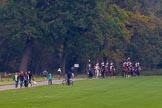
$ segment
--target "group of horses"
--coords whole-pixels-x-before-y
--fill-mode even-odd
[[[89,64],[86,70],[86,72],[89,78],[92,78],[94,75],[96,79],[97,78],[102,77],[102,78],[109,77],[114,77],[115,75],[115,68],[112,64],[103,66],[103,65],[96,64],[93,69],[91,65],[92,64]]]
[[[123,66],[122,71],[122,73],[123,77],[127,77],[125,78],[132,76],[140,76],[141,66],[140,65],[138,66],[131,66],[127,65],[129,66]]]
[[[91,64],[88,64],[86,71],[86,75],[87,74],[89,78],[93,78],[93,77],[97,78],[101,77],[103,78],[108,77],[112,78],[114,77],[116,73],[115,72],[116,70],[114,66],[113,67],[113,63],[109,63],[111,64],[104,65],[100,64],[102,65],[97,64],[93,67],[95,68],[92,68]],[[123,64],[122,69],[122,76],[126,78],[132,76],[140,76],[141,67],[139,64],[134,66],[130,65],[126,65],[124,66]]]

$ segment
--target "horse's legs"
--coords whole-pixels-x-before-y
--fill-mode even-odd
[[[96,75],[97,80],[99,76],[99,73],[97,69],[95,73]]]

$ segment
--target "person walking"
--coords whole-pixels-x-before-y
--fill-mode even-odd
[[[28,79],[29,77],[28,82],[31,86],[32,88],[32,80],[34,80],[33,76],[31,72],[32,71],[28,71]]]
[[[57,71],[58,80],[60,80],[61,76],[61,72],[62,74],[60,66]]]
[[[18,73],[16,72],[13,78],[13,79],[15,82],[15,88],[17,88],[18,87],[19,77]]]
[[[29,73],[25,72],[24,77],[24,86],[27,87],[28,87],[28,84],[29,82],[28,83],[29,79],[28,74]]]
[[[44,79],[45,80],[47,80],[48,71],[46,69],[42,72]]]
[[[19,77],[20,81],[20,88],[24,87],[23,86],[24,80],[24,72],[22,70]]]
[[[48,85],[52,85],[52,81],[53,77],[51,73],[49,73],[48,76]]]

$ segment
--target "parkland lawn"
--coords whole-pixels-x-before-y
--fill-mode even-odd
[[[0,108],[162,108],[162,77],[135,77],[133,78],[122,78],[108,79],[90,80],[76,81],[73,86],[54,85],[29,88],[4,91],[0,91]]]

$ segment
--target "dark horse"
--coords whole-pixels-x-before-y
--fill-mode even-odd
[[[109,77],[112,78],[115,76],[115,70],[114,66],[110,66],[109,73]]]
[[[125,78],[129,77],[129,69],[126,65],[125,68],[124,66],[122,70],[123,76],[123,77],[127,77]]]
[[[135,71],[136,76],[140,76],[141,67],[140,66],[136,66],[138,67],[135,67],[134,73]]]

